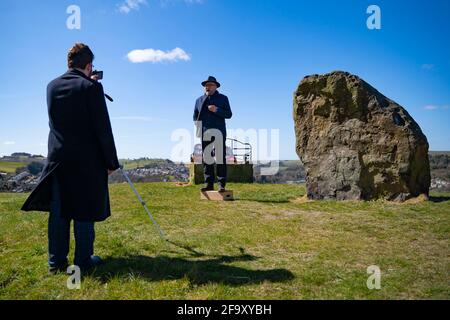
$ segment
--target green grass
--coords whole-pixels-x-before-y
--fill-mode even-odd
[[[0,172],[11,173],[15,173],[16,169],[19,168],[24,167],[28,164],[27,163],[21,162],[16,162],[0,161]]]
[[[169,183],[149,183],[136,185],[157,220],[168,235],[172,243],[165,243],[159,239],[147,215],[126,184],[111,185],[113,216],[105,222],[97,224],[96,251],[107,263],[83,277],[81,290],[69,290],[66,286],[67,275],[63,274],[52,276],[47,273],[46,232],[47,215],[39,213],[21,213],[19,209],[27,194],[0,194],[0,299],[275,299],[450,299],[450,285],[449,237],[450,231],[450,193],[433,194],[433,201],[401,205],[381,201],[365,202],[343,201],[304,202],[295,200],[304,195],[304,186],[288,185],[258,185],[230,184],[235,193],[236,202],[209,202],[200,200],[198,186],[179,186]],[[369,290],[366,285],[367,269],[371,264],[381,267],[381,290]]]

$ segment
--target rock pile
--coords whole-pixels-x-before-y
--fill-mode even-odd
[[[149,165],[139,168],[126,170],[127,174],[132,181],[133,182],[187,182],[189,178],[189,169],[183,164],[177,164],[169,160],[166,160],[162,162]],[[123,177],[119,172],[115,172],[109,179],[110,183],[125,182]]]
[[[30,192],[38,184],[40,176],[38,175],[33,175],[26,171],[16,174],[6,174],[4,173],[0,174],[0,192]]]

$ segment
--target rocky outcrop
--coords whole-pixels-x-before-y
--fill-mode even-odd
[[[428,156],[428,141],[419,126],[405,109],[379,92],[357,76],[338,71],[327,74],[307,76],[300,83],[294,95],[294,117],[296,137],[296,151],[305,167],[307,195],[311,199],[361,199],[368,200],[380,198],[397,201],[403,201],[421,194],[428,196],[430,184],[430,168]]]

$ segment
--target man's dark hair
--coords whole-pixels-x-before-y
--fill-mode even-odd
[[[68,67],[71,68],[78,68],[83,69],[85,68],[87,64],[92,63],[94,59],[94,55],[88,46],[82,43],[77,43],[69,50],[68,55]]]

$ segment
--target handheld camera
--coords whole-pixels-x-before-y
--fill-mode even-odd
[[[99,80],[103,79],[103,71],[100,71],[94,70],[92,73],[93,76],[97,76],[98,81]]]

